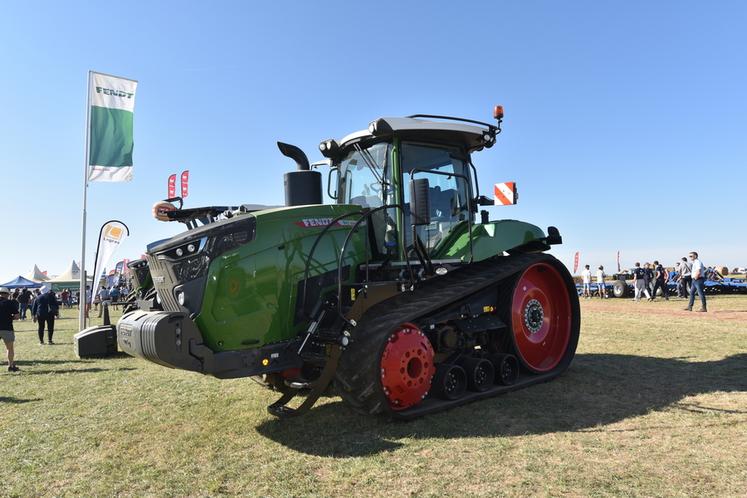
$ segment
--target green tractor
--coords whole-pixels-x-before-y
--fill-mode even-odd
[[[502,107],[494,111],[495,124],[445,116],[422,115],[374,120],[367,128],[338,140],[323,140],[319,148],[328,165],[327,192],[335,204],[322,204],[322,177],[298,147],[278,142],[281,152],[296,161],[298,170],[284,174],[286,207],[224,206],[187,209],[177,208],[171,199],[154,206],[154,215],[161,220],[185,222],[188,231],[147,246],[147,264],[161,310],[125,313],[117,325],[119,347],[128,353],[165,366],[226,378],[256,377],[281,395],[267,410],[281,418],[306,412],[322,394],[337,394],[356,411],[407,419],[550,380],[566,370],[574,357],[580,330],[580,311],[574,283],[564,264],[544,252],[563,241],[556,227],[544,230],[524,222],[512,220],[491,221],[483,207],[495,201],[480,194],[472,154],[492,146],[501,130]],[[516,202],[514,184],[505,184],[494,194],[504,203]],[[289,403],[298,395],[303,402]]]

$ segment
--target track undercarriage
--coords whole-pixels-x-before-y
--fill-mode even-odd
[[[577,299],[570,274],[556,259],[546,254],[520,254],[512,256],[500,256],[455,270],[444,276],[425,281],[413,290],[397,294],[370,307],[349,332],[349,342],[328,345],[326,362],[315,381],[285,389],[283,397],[268,408],[277,417],[305,412],[332,385],[345,402],[361,413],[389,415],[394,418],[409,419],[521,388],[557,377],[568,367],[575,353],[580,325]],[[289,409],[286,404],[301,391],[308,396],[297,410]]]

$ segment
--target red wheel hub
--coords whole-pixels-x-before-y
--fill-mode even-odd
[[[418,327],[410,323],[405,323],[389,336],[381,358],[381,381],[384,393],[392,410],[402,410],[418,404],[429,391],[435,370],[433,363],[434,352],[431,343]]]
[[[526,367],[536,372],[547,372],[556,367],[563,357],[569,345],[572,323],[570,299],[565,281],[555,267],[547,263],[537,263],[527,268],[518,280],[512,297],[511,317],[514,342],[518,355]]]

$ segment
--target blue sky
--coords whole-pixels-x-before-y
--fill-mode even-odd
[[[516,180],[521,194],[518,207],[492,208],[493,218],[515,218],[559,227],[566,243],[554,253],[570,266],[573,252],[581,250],[581,263],[613,265],[616,250],[621,250],[623,266],[656,258],[669,262],[695,248],[706,263],[747,266],[747,236],[741,219],[747,205],[747,63],[747,6],[742,2],[367,2],[134,2],[123,4],[63,2],[4,2],[0,10],[0,161],[2,201],[0,279],[9,279],[37,264],[52,274],[61,273],[72,259],[79,259],[86,74],[91,69],[140,80],[135,115],[135,179],[129,184],[92,184],[89,190],[88,259],[91,263],[99,225],[116,217],[128,224],[132,235],[116,256],[136,258],[148,242],[179,232],[181,225],[159,223],[150,217],[150,205],[165,196],[167,175],[188,168],[191,172],[189,206],[249,203],[282,204],[282,174],[294,166],[276,150],[278,139],[302,146],[314,160],[319,140],[363,128],[376,117],[428,112],[488,120],[494,103],[505,105],[504,131],[495,147],[474,156],[483,192],[497,181]]]

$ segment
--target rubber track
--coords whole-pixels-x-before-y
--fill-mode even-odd
[[[552,256],[540,253],[496,257],[453,271],[442,277],[434,278],[419,285],[414,291],[403,293],[377,304],[368,310],[352,333],[351,343],[341,357],[336,378],[337,393],[356,411],[367,414],[395,413],[390,408],[380,385],[380,358],[389,335],[402,323],[414,322],[451,304],[514,276],[531,264],[546,261],[557,261]]]

